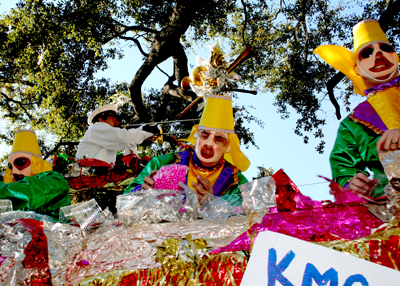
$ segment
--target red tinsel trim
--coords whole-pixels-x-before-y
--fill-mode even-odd
[[[47,238],[43,230],[43,224],[37,220],[31,219],[17,219],[17,221],[32,235],[32,239],[26,247],[24,251],[25,257],[22,263],[26,269],[32,269],[25,281],[24,285],[53,285],[51,281],[51,275],[49,266]]]
[[[115,173],[117,172],[112,172],[109,174],[100,175],[92,176],[82,176],[74,178],[67,178],[68,183],[71,188],[77,190],[85,188],[98,188],[103,186],[111,182],[117,185],[122,181],[133,176],[137,176],[137,173],[129,172]]]
[[[298,188],[283,170],[284,169],[280,169],[271,177],[275,180],[276,188],[276,199],[277,207],[279,211],[294,211],[298,210],[296,206],[295,197],[296,194],[300,193],[300,190]]]
[[[217,286],[230,285],[240,285],[247,265],[246,261],[242,263],[238,263],[234,260],[230,260],[225,261],[217,260],[207,264],[207,265],[203,271],[204,275],[200,275],[199,278],[198,284],[203,285]],[[152,286],[158,284],[154,284],[155,276],[160,277],[166,275],[162,285],[178,285],[177,276],[173,276],[164,273],[165,269],[159,268],[161,269],[151,269],[153,270],[144,269],[123,277],[117,286],[132,286],[130,285]],[[231,283],[233,278],[235,284]],[[206,269],[210,272],[208,274]]]

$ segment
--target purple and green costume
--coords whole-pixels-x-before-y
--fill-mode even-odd
[[[235,205],[241,205],[242,199],[241,193],[239,187],[242,184],[248,182],[244,175],[240,172],[238,168],[226,161],[225,160],[223,169],[213,186],[214,195],[220,197],[221,197]],[[207,168],[202,166],[194,151],[185,151],[177,153],[173,153],[162,155],[152,158],[142,171],[131,183],[125,190],[124,193],[128,193],[132,191],[136,191],[140,190],[145,177],[150,175],[151,170],[158,170],[163,166],[171,164],[177,164],[189,166],[190,160],[193,160],[194,165],[203,168]],[[185,182],[187,185],[187,176]]]
[[[376,148],[376,144],[383,134],[388,128],[377,113],[373,107],[368,101],[364,101],[357,106],[350,115],[341,122],[333,149],[330,155],[330,161],[333,180],[341,185],[346,187],[349,180],[355,175],[360,172],[364,173],[367,177],[371,175],[367,172],[367,168],[374,173],[374,178],[382,179],[381,188],[375,188],[371,196],[375,198],[384,195],[383,187],[387,183],[387,179],[384,175],[384,169],[379,159]],[[395,79],[364,91],[365,95],[382,92],[386,89],[396,86],[400,83],[400,78]]]

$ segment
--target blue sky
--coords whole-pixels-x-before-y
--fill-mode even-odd
[[[238,104],[252,105],[257,108],[250,112],[255,116],[264,121],[266,127],[262,128],[255,124],[248,125],[255,136],[255,141],[259,148],[252,147],[242,149],[251,162],[251,166],[244,174],[250,180],[258,174],[257,166],[271,167],[276,171],[282,168],[299,188],[303,194],[309,196],[315,200],[332,199],[327,182],[317,176],[320,175],[331,178],[331,174],[329,162],[329,154],[334,144],[340,121],[336,119],[333,106],[327,97],[322,103],[324,112],[322,115],[327,124],[323,128],[326,145],[324,154],[318,154],[315,149],[319,141],[312,138],[312,133],[308,144],[304,144],[302,138],[294,134],[294,129],[298,117],[293,110],[289,119],[282,120],[273,105],[274,94],[259,92],[256,96],[244,93],[238,93]],[[98,75],[111,78],[121,82],[125,81],[129,83],[142,63],[136,52],[126,50],[123,60],[114,60],[107,71]],[[145,83],[145,88],[161,88],[167,79],[165,75],[155,69]],[[209,47],[196,48],[196,54],[189,56],[189,66],[196,66],[195,56],[198,55],[207,58],[209,53]],[[15,7],[16,0],[0,0],[0,11],[3,12]],[[168,61],[159,65],[170,74],[172,73],[171,65]],[[361,97],[354,97],[352,107],[363,100]],[[342,106],[342,118],[348,115]],[[7,151],[5,147],[0,145],[0,151]],[[217,42],[209,42],[213,46]]]

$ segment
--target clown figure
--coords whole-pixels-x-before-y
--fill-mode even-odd
[[[52,171],[52,166],[47,161],[43,160],[35,132],[31,130],[21,130],[16,132],[12,150],[8,158],[8,165],[4,177],[4,182],[0,182],[0,199],[11,199],[14,210],[31,211],[51,216],[57,220],[59,216],[59,208],[65,206],[70,205],[69,187],[68,183],[62,175],[56,172]]]
[[[248,182],[242,173],[249,168],[250,162],[240,150],[240,142],[234,130],[234,122],[231,96],[223,95],[208,95],[202,116],[198,125],[193,126],[191,134],[186,140],[196,147],[193,151],[186,151],[158,156],[152,159],[130,185],[125,189],[125,193],[145,189],[155,188],[154,176],[163,165],[176,164],[188,166],[188,172],[186,176],[186,185],[193,189],[196,193],[200,202],[206,195],[210,194],[216,197],[221,197],[228,201],[233,205],[240,205],[242,201],[239,185]]]
[[[336,141],[330,156],[330,160],[333,179],[341,185],[362,194],[375,198],[384,195],[383,187],[376,187],[379,178],[386,180],[382,164],[380,163],[378,153],[383,150],[390,151],[400,149],[400,90],[399,85],[400,81],[398,69],[399,58],[376,20],[368,19],[360,22],[353,27],[354,45],[354,53],[343,47],[331,45],[320,46],[315,51],[321,58],[333,67],[346,75],[353,83],[355,92],[366,97],[366,100],[358,105],[347,118],[342,121],[339,128]]]

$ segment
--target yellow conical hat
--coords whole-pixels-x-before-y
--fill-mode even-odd
[[[12,149],[11,154],[18,152],[21,152],[33,155],[41,158],[42,156],[38,142],[36,134],[33,130],[20,130],[15,133],[15,136]]]
[[[371,19],[366,19],[358,23],[353,27],[354,47],[354,52],[357,53],[364,47],[373,43],[380,42],[388,43],[390,46],[390,43],[385,34],[381,28],[379,22],[375,20]]]
[[[206,102],[202,116],[199,123],[199,129],[205,129],[210,130],[221,131],[229,133],[234,133],[234,120],[233,115],[232,100],[231,96],[213,95],[208,95],[206,101]]]
[[[198,125],[194,125],[191,133],[185,141],[189,142],[195,145],[196,141],[194,135],[197,130],[211,130],[224,132],[228,133],[230,151],[224,154],[224,158],[238,168],[242,172],[246,171],[250,166],[250,162],[240,149],[240,141],[234,131],[234,122],[232,102],[231,96],[213,95],[208,95],[206,101],[202,116]]]

